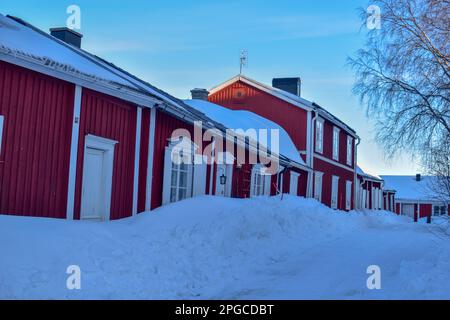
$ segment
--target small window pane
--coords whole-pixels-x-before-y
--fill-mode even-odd
[[[178,180],[177,176],[177,172],[176,170],[172,170],[171,179],[171,185],[172,187],[176,187],[177,185]]]
[[[187,186],[187,172],[180,172],[180,182],[179,184],[180,188],[186,188]]]
[[[185,191],[188,191],[184,188],[180,188],[179,191],[179,200],[182,200],[186,198],[187,192]]]

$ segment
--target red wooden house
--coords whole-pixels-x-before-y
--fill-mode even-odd
[[[384,183],[383,179],[378,176],[374,174],[368,173],[365,169],[364,171],[359,165],[357,168],[357,179],[358,183],[357,188],[357,208],[360,209],[381,210],[385,210],[394,211],[394,206],[395,190],[390,190],[384,189]]]
[[[395,211],[398,215],[402,215],[410,217],[416,221],[431,216],[435,217],[440,216],[450,215],[450,199],[446,198],[439,194],[436,190],[440,186],[437,182],[438,177],[432,176],[423,176],[419,174],[415,176],[382,176],[386,188],[392,190],[396,190],[395,207]]]
[[[213,128],[223,132],[228,128],[194,108],[98,57],[80,49],[81,35],[68,29],[53,29],[50,35],[17,18],[0,16],[0,214],[75,219],[107,220],[124,218],[159,207],[163,204],[202,194],[215,194],[218,181],[225,182],[223,188],[232,190],[227,194],[242,197],[263,194],[264,184],[256,164],[232,165],[233,178],[226,179],[230,171],[213,164],[175,164],[171,161],[172,151],[177,145],[172,132],[182,129],[195,136],[195,122],[202,121],[201,133]],[[280,163],[284,169],[300,174],[309,170],[304,164],[280,155]],[[278,190],[282,180],[278,174],[270,178],[270,190]],[[187,151],[192,150],[191,158],[198,157],[197,150],[206,145],[192,141]],[[248,156],[253,151],[249,143],[243,143]]]
[[[271,87],[241,75],[239,75],[212,89],[209,96],[210,101],[234,110],[248,110],[260,115],[277,123],[289,133],[303,159],[314,171],[305,182],[308,196],[313,196],[318,200],[334,209],[349,210],[355,208],[356,173],[356,143],[359,139],[355,131],[316,103],[308,101],[300,96],[300,78],[294,78],[274,79]]]

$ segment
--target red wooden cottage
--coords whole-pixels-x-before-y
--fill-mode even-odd
[[[423,176],[419,174],[415,176],[382,176],[387,189],[396,190],[395,208],[395,212],[400,215],[408,216],[417,221],[422,218],[426,218],[429,216],[441,216],[450,215],[450,199],[440,196],[436,189],[440,187],[437,181],[438,177],[430,176]]]
[[[172,133],[177,130],[182,130],[195,138],[196,122],[202,121],[201,133],[213,128],[225,133],[225,126],[188,105],[100,58],[80,49],[81,35],[68,29],[53,29],[50,35],[17,18],[0,16],[0,214],[75,219],[107,220],[124,218],[159,207],[163,204],[181,200],[192,196],[217,193],[218,180],[229,192],[222,195],[247,196],[263,194],[263,184],[258,164],[232,164],[231,169],[209,164],[177,163],[172,162],[173,151],[180,143]],[[280,164],[286,170],[296,171],[299,175],[309,170],[304,164],[279,154]],[[198,152],[209,143],[192,141],[180,153],[190,154],[191,159],[205,156]],[[271,178],[271,189],[278,189],[282,178]],[[246,140],[243,145],[248,158],[252,152],[251,143]],[[234,173],[233,178],[226,179],[230,172]]]
[[[395,204],[395,190],[385,188],[383,179],[377,175],[373,174],[367,172],[367,170],[363,170],[360,166],[357,166],[357,179],[358,183],[357,190],[357,208],[359,209],[382,210],[386,210],[394,212]]]
[[[314,174],[309,176],[305,182],[308,196],[313,196],[318,200],[334,209],[349,210],[355,208],[356,173],[356,143],[359,139],[355,131],[316,103],[308,101],[300,96],[300,78],[292,78],[274,79],[271,87],[242,75],[239,75],[212,89],[209,96],[210,101],[234,110],[248,110],[260,115],[277,123],[290,135],[297,148],[298,152],[309,167],[313,169]]]

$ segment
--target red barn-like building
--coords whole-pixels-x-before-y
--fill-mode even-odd
[[[210,101],[234,110],[248,110],[260,115],[277,123],[289,133],[299,152],[307,165],[313,169],[314,173],[310,175],[307,182],[307,194],[335,209],[350,210],[355,208],[356,172],[356,143],[359,139],[354,130],[317,104],[300,97],[300,78],[273,79],[273,86],[266,85],[242,75],[239,75],[212,89],[209,96]]]

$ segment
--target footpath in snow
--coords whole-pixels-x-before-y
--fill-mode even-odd
[[[310,199],[285,196],[281,198],[233,199],[206,197],[191,199],[125,220],[103,223],[55,220],[6,216],[0,216],[0,299],[7,299],[279,299],[450,299],[450,226],[448,220],[436,220],[432,225],[412,223],[410,219],[396,216],[392,213],[371,211],[344,213],[332,210]],[[71,265],[78,265],[81,270],[81,290],[68,290],[66,286],[66,268]],[[380,265],[382,290],[367,290],[367,267],[371,265]]]

